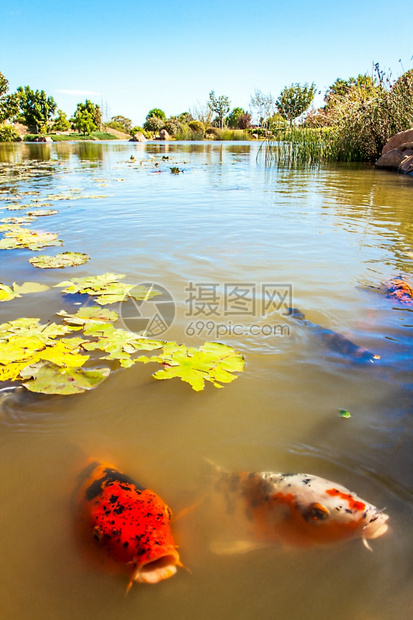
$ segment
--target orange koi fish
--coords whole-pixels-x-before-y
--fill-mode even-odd
[[[172,515],[171,510],[156,493],[139,485],[109,464],[92,461],[80,473],[76,501],[76,523],[79,536],[83,543],[92,555],[95,562],[110,571],[123,573],[129,575],[128,592],[133,582],[155,584],[176,574],[177,566],[182,566],[169,526]]]
[[[325,544],[360,537],[365,545],[370,549],[367,540],[376,538],[386,533],[388,516],[347,489],[337,484],[317,476],[306,474],[289,474],[265,472],[259,473],[229,473],[215,466],[215,495],[220,496],[223,501],[222,510],[230,519],[232,533],[241,534],[241,539],[234,542],[225,540],[213,543],[212,548],[216,553],[231,553],[242,552],[279,543],[300,547],[308,547],[318,544]]]

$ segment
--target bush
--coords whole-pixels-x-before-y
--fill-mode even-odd
[[[0,125],[0,142],[13,142],[20,141],[20,138],[18,133],[14,127],[10,125]]]
[[[205,132],[205,128],[204,124],[201,121],[193,120],[188,123],[188,127],[194,132],[199,134],[200,133],[204,134]]]
[[[155,116],[152,116],[147,119],[143,126],[145,130],[153,133],[157,133],[163,128],[165,124],[163,120]]]
[[[175,137],[178,133],[182,132],[183,126],[184,125],[177,120],[175,119],[169,119],[163,126],[163,128],[167,131],[170,136]]]

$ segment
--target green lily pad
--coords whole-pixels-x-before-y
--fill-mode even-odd
[[[100,349],[110,354],[102,359],[119,360],[123,366],[124,360],[128,360],[127,365],[132,365],[131,354],[144,350],[148,351],[160,348],[165,344],[163,341],[157,341],[148,339],[123,329],[115,329],[113,325],[109,324],[95,324],[86,327],[83,334],[98,337],[96,341],[87,342],[84,346],[85,350],[90,351]]]
[[[43,269],[50,269],[63,268],[71,266],[78,266],[87,262],[90,258],[87,254],[75,252],[65,252],[52,256],[42,255],[30,258],[29,261],[35,267]]]
[[[25,318],[16,319],[2,324],[0,324],[0,340],[8,340],[12,335],[16,335],[30,338],[35,337],[39,338],[44,344],[53,344],[54,340],[56,337],[69,334],[73,330],[68,326],[51,323],[44,325],[40,324],[40,319],[36,318]]]
[[[341,418],[349,418],[351,417],[351,413],[348,411],[344,409],[339,409],[339,414]]]
[[[238,377],[233,372],[240,372],[244,370],[245,363],[242,355],[230,346],[219,343],[206,343],[198,349],[181,345],[172,342],[165,345],[161,354],[153,357],[139,357],[136,361],[147,362],[155,361],[163,365],[163,369],[153,373],[156,379],[163,380],[176,377],[190,384],[195,391],[204,390],[206,381],[211,382],[216,388],[221,388],[223,383],[230,383]]]
[[[62,368],[50,362],[39,362],[29,366],[20,372],[20,375],[24,381],[23,386],[30,391],[45,394],[53,394],[68,395],[81,393],[96,387],[110,375],[110,368],[103,368],[91,370],[87,370],[76,368]]]

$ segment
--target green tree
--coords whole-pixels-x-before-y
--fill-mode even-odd
[[[77,108],[73,117],[71,120],[72,126],[85,135],[89,135],[94,131],[99,130],[101,126],[101,113],[99,105],[93,104],[90,100],[86,100],[85,103],[78,103]]]
[[[231,111],[226,120],[227,120],[227,124],[230,128],[235,129],[239,128],[239,120],[244,114],[245,116],[245,111],[243,108],[237,107]]]
[[[307,111],[313,101],[316,90],[315,84],[308,85],[308,82],[301,86],[298,82],[289,86],[284,87],[276,102],[277,109],[280,115],[289,122],[290,126],[292,126],[293,121]]]
[[[28,86],[17,88],[18,101],[20,112],[20,120],[27,125],[35,133],[42,132],[46,132],[48,123],[54,115],[57,105],[52,96],[48,97],[43,90],[34,91]]]
[[[217,115],[217,120],[221,130],[224,126],[224,120],[230,109],[230,101],[228,97],[223,95],[215,96],[215,92],[211,91],[209,94],[209,98],[208,105],[212,111]]]
[[[110,123],[109,121],[108,126],[123,132],[126,133],[130,133],[130,132],[132,128],[132,123],[131,119],[128,118],[121,115],[117,115],[112,117]]]
[[[101,113],[99,105],[93,103],[89,100],[86,100],[85,103],[78,103],[74,116],[70,119],[73,127],[85,135],[89,135],[94,131],[101,129]]]
[[[1,123],[13,117],[17,113],[18,109],[17,94],[7,95],[9,82],[0,71],[0,123]]]
[[[52,130],[57,131],[68,131],[70,128],[70,123],[65,112],[64,113],[61,109],[57,109],[57,116],[53,121],[52,126]]]
[[[346,97],[352,89],[357,89],[364,92],[367,96],[374,95],[376,88],[375,80],[371,76],[364,74],[360,74],[356,77],[351,77],[347,79],[337,78],[335,82],[327,89],[324,99],[326,105],[324,109],[327,111],[337,101],[337,97]]]
[[[273,115],[275,103],[273,95],[271,93],[265,94],[260,89],[255,89],[254,94],[250,98],[250,104],[252,108],[256,110],[256,114],[258,122],[261,126],[266,127],[268,124],[268,119]]]
[[[166,115],[165,115],[164,111],[158,108],[152,108],[148,113],[146,117],[146,120],[150,120],[148,119],[154,117],[161,119],[163,121],[167,120],[166,119]]]

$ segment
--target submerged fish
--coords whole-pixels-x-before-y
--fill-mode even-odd
[[[364,348],[357,345],[345,337],[332,330],[325,328],[306,319],[303,313],[296,308],[289,308],[289,315],[293,318],[300,321],[305,325],[313,330],[323,341],[329,348],[345,356],[350,357],[354,360],[361,362],[374,362],[374,360],[380,359],[380,356],[376,355]]]
[[[231,553],[247,551],[254,548],[272,545],[279,543],[301,547],[307,547],[319,544],[325,544],[359,537],[369,549],[367,539],[374,539],[384,534],[387,530],[388,515],[358,497],[347,489],[323,478],[308,474],[289,474],[265,472],[259,473],[229,473],[214,465],[214,494],[223,500],[223,510],[231,522],[231,538],[238,537],[237,540],[223,540],[213,542],[212,549],[218,553]]]
[[[76,496],[76,524],[79,535],[83,543],[92,554],[96,562],[107,569],[128,574],[129,578],[128,591],[134,581],[140,583],[155,583],[173,576],[176,572],[178,566],[182,566],[169,526],[172,515],[171,510],[156,493],[137,484],[130,478],[108,464],[91,461],[82,471],[79,476],[79,486]]]
[[[386,291],[387,297],[398,300],[398,301],[407,305],[413,305],[413,290],[411,286],[405,281],[402,275],[398,275],[400,276],[393,277],[390,281],[386,283]]]

